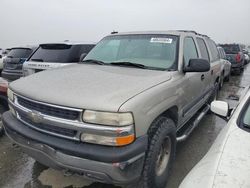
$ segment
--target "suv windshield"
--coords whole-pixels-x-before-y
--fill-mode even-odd
[[[8,57],[15,58],[29,58],[27,57],[31,54],[32,50],[28,48],[14,48],[8,53]]]
[[[228,54],[236,54],[240,52],[240,48],[239,45],[235,45],[234,44],[230,45],[221,45],[225,51],[227,55]]]
[[[28,61],[48,62],[60,63],[64,63],[79,62],[80,58],[82,54],[86,54],[95,46],[90,44],[82,45],[78,45],[58,44],[41,44],[34,54],[30,57]]]
[[[96,47],[85,57],[85,60],[91,60],[91,59],[100,61],[106,64],[124,63],[128,63],[138,64],[149,68],[166,69],[176,69],[177,55],[178,37],[171,35],[154,35],[144,34],[142,35],[123,35],[109,36],[100,41]]]

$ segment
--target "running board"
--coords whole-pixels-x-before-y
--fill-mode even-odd
[[[194,118],[194,120],[187,124],[189,125],[181,136],[179,136],[175,139],[177,139],[177,142],[181,142],[187,139],[188,137],[192,132],[198,125],[199,123],[205,115],[206,115],[210,108],[210,105],[206,105],[199,114],[197,114]]]

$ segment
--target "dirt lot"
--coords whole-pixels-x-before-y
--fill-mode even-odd
[[[36,162],[21,151],[19,147],[11,142],[6,136],[0,138],[0,187],[7,188],[52,188],[69,188],[73,187],[86,188],[116,188],[114,186],[91,182],[83,179],[83,178],[76,175],[69,175],[65,176],[62,172],[45,167]],[[192,168],[204,155],[208,150],[222,128],[226,125],[225,121],[213,115],[206,115],[199,125],[188,139],[187,141],[178,144],[175,164],[167,188],[176,188],[185,176]],[[231,106],[235,106],[238,102],[227,99],[230,94],[240,94],[243,88],[250,85],[250,64],[245,69],[244,75],[238,76],[232,76],[229,82],[224,85],[220,93],[219,99],[230,101]]]

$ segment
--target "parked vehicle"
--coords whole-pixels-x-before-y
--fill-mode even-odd
[[[18,47],[14,48],[11,48],[11,49],[7,56],[4,60],[4,64],[2,73],[2,77],[11,81],[15,80],[19,78],[23,75],[22,68],[23,64],[29,56],[37,47]]]
[[[245,65],[249,63],[250,59],[249,54],[250,56],[250,54],[245,48],[243,51],[245,58],[244,65],[245,63]]]
[[[3,69],[3,65],[4,59],[5,59],[7,54],[9,53],[10,49],[5,49],[4,51],[3,49],[0,55],[0,75],[1,77],[1,73]]]
[[[4,56],[0,55],[0,76],[3,68],[3,57]]]
[[[177,141],[182,141],[186,139],[209,109],[209,104],[217,94],[222,65],[216,45],[210,38],[192,31],[166,31],[164,32],[146,32],[116,33],[103,38],[90,52],[81,63],[35,74],[11,83],[8,92],[10,111],[3,114],[3,122],[7,135],[30,155],[38,161],[50,167],[78,172],[96,181],[118,184],[128,184],[140,178],[145,187],[165,187],[175,155]]]
[[[245,59],[244,55],[243,50],[240,44],[220,44],[219,46],[223,47],[223,48],[225,51],[227,59],[232,65],[231,64],[232,71],[238,74],[242,73],[244,70],[244,63]]]
[[[3,114],[4,112],[9,110],[8,105],[7,95],[8,81],[0,77],[0,121],[1,119],[2,112]],[[0,123],[0,136],[2,136],[4,132],[1,121]]]
[[[249,143],[250,135],[250,91],[249,87],[247,92],[236,109],[234,109],[232,114],[228,104],[228,103],[221,101],[214,101],[211,105],[211,109],[213,112],[221,117],[228,118],[230,115],[231,117],[226,127],[225,126],[208,152],[204,157],[189,173],[181,184],[180,188],[199,188],[201,187],[206,188],[243,187],[250,187],[250,179],[249,181],[250,173],[249,168],[250,160],[249,155],[250,147]]]
[[[223,63],[223,67],[221,76],[220,81],[220,88],[222,88],[224,80],[225,81],[229,81],[231,73],[231,63],[226,59],[226,55],[224,50],[223,48],[219,46],[220,47],[217,47],[219,52],[220,58],[221,60],[222,58]]]
[[[74,63],[80,62],[95,45],[95,44],[64,42],[62,43],[54,43],[40,44],[38,49],[34,52],[24,64],[23,67],[23,75],[26,76],[30,75],[34,73],[53,68],[56,68]]]

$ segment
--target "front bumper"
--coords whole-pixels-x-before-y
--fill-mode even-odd
[[[41,163],[53,168],[63,170],[67,170],[79,173],[85,177],[96,181],[115,184],[127,184],[135,181],[140,178],[143,166],[145,153],[147,146],[147,136],[139,138],[133,143],[124,147],[114,147],[102,146],[71,141],[41,133],[26,126],[15,118],[9,111],[3,114],[2,119],[6,134],[15,142],[22,147],[25,152]]]

